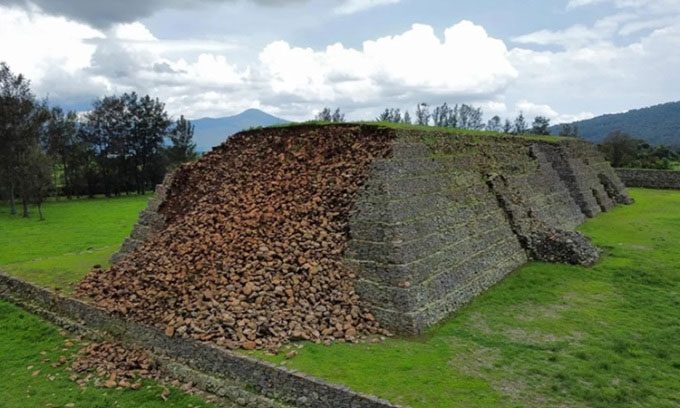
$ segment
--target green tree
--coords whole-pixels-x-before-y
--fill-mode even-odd
[[[435,126],[441,127],[445,127],[449,126],[449,118],[451,117],[451,113],[452,109],[447,105],[449,104],[445,103],[443,105],[435,107],[432,116],[433,121]]]
[[[567,124],[562,124],[560,127],[559,136],[568,137],[578,137],[578,127],[576,124],[572,124],[566,123]]]
[[[407,124],[412,124],[412,121],[410,113],[407,111],[406,111],[403,116],[402,123]]]
[[[537,135],[549,135],[550,133],[548,129],[550,126],[550,121],[547,117],[541,116],[536,116],[532,124],[532,129],[531,127],[530,133]]]
[[[33,181],[34,171],[39,164],[37,160],[45,159],[40,143],[49,117],[49,113],[44,102],[37,102],[30,89],[30,83],[20,74],[14,75],[6,64],[0,62],[0,180],[7,185],[6,189],[10,203],[10,210],[13,215],[17,213],[15,200],[17,195],[21,198],[23,206],[23,214],[26,218],[29,213],[28,205],[35,194]]]
[[[128,157],[133,167],[134,183],[138,194],[144,194],[147,190],[152,189],[159,181],[164,171],[163,158],[163,145],[164,139],[168,134],[168,129],[171,123],[165,109],[165,105],[156,98],[154,99],[147,95],[139,99],[134,92],[130,94],[124,94],[123,99],[127,109],[130,113],[129,122],[130,131],[129,136]]]
[[[614,131],[606,137],[600,147],[601,150],[607,159],[615,167],[624,167],[629,166],[636,160],[638,148],[640,141],[627,134],[620,131]]]
[[[512,133],[513,128],[512,124],[509,119],[505,119],[502,130],[504,132],[502,133],[508,134]]]
[[[429,123],[431,115],[429,109],[429,105],[426,103],[421,103],[416,106],[415,120],[417,125],[422,125],[426,126],[430,124]]]
[[[331,109],[327,107],[325,107],[317,114],[315,119],[319,121],[330,122],[332,121],[332,116]]]
[[[149,96],[139,97],[135,92],[118,96],[108,96],[94,102],[93,109],[87,114],[83,129],[84,139],[94,156],[97,170],[106,196],[132,190],[142,194],[161,180],[164,167],[163,142],[168,133],[170,122],[163,103]]]
[[[28,203],[36,205],[39,213],[39,217],[41,221],[45,219],[42,209],[42,205],[45,199],[52,191],[53,185],[52,181],[53,165],[51,160],[40,147],[36,142],[27,150],[22,158],[23,164],[19,171],[21,179],[18,184],[19,194],[21,198],[23,207],[23,217],[29,217]]]
[[[340,108],[336,108],[336,109],[331,117],[331,121],[335,123],[340,123],[345,121],[345,117],[344,113],[341,112]]]
[[[171,168],[177,167],[180,164],[194,160],[198,157],[196,150],[196,145],[193,141],[194,131],[194,125],[182,115],[176,122],[169,135],[169,137],[172,145],[167,148],[168,161]]]
[[[514,122],[513,131],[516,135],[525,134],[527,130],[527,125],[523,112],[519,113]]]
[[[60,107],[54,107],[50,112],[50,116],[44,136],[44,143],[47,153],[55,166],[54,172],[55,176],[62,174],[63,190],[64,195],[71,197],[75,192],[75,185],[78,175],[78,141],[77,117],[76,113],[72,111],[65,113]],[[59,183],[56,179],[55,185]]]
[[[502,129],[501,118],[497,115],[495,115],[487,122],[486,129],[491,131],[500,132]]]

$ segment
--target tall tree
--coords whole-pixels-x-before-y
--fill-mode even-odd
[[[332,116],[331,119],[332,122],[337,123],[343,122],[345,121],[345,117],[344,113],[341,112],[340,108],[336,108],[336,110],[334,111]]]
[[[605,138],[600,148],[604,152],[605,156],[611,163],[615,167],[623,167],[633,162],[636,158],[638,147],[641,141],[634,138],[630,135],[620,131],[614,131]]]
[[[400,109],[396,108],[386,108],[375,120],[379,122],[383,122],[402,123],[402,117]]]
[[[574,124],[574,125],[567,123],[561,125],[559,134],[560,136],[569,137],[578,137],[578,126]]]
[[[317,114],[315,119],[319,121],[330,122],[332,121],[332,116],[331,109],[327,107],[325,107]]]
[[[483,112],[480,108],[465,104],[462,104],[459,109],[459,113],[458,126],[462,128],[469,129],[474,129],[478,130],[483,128]]]
[[[523,112],[520,112],[516,119],[515,118],[514,124],[513,133],[520,135],[521,134],[525,134],[527,130],[527,125]]]
[[[419,103],[416,108],[416,116],[415,120],[417,125],[423,125],[427,126],[429,123],[431,115],[429,109],[429,105],[426,103]]]
[[[407,124],[412,124],[412,121],[411,116],[408,110],[404,113],[404,115],[402,121],[402,123]]]
[[[129,142],[129,153],[133,166],[136,189],[139,194],[144,194],[148,189],[152,189],[159,180],[158,172],[164,172],[158,168],[162,162],[162,153],[164,137],[167,135],[170,121],[165,110],[165,105],[157,99],[153,99],[147,95],[138,99],[136,93],[122,95],[130,115],[131,127]]]
[[[536,116],[532,124],[532,127],[530,133],[538,135],[549,135],[550,133],[548,129],[550,126],[550,121],[547,117],[541,116]]]
[[[95,102],[93,110],[88,113],[83,128],[85,140],[91,147],[99,173],[105,195],[109,196],[133,189],[141,194],[158,182],[162,176],[162,147],[170,122],[164,108],[164,104],[148,96],[139,98],[135,92],[118,96],[107,96]]]
[[[10,210],[12,214],[16,214],[16,208],[15,199],[18,194],[22,199],[24,210],[24,215],[28,217],[28,204],[32,192],[27,178],[33,163],[34,152],[40,149],[40,143],[48,116],[47,110],[44,103],[38,103],[30,90],[30,83],[21,74],[15,75],[5,63],[0,63],[0,179],[5,184],[10,204]]]
[[[52,190],[52,174],[53,170],[51,161],[41,148],[38,143],[34,143],[22,156],[22,165],[19,170],[20,179],[18,183],[18,190],[22,203],[23,210],[22,214],[24,218],[29,216],[29,204],[35,204],[38,209],[40,220],[44,220],[44,215],[42,209],[42,205],[45,199]]]
[[[43,141],[47,152],[55,166],[54,172],[55,177],[61,173],[63,180],[63,194],[69,197],[75,193],[75,185],[77,177],[77,158],[78,142],[77,116],[75,112],[71,111],[66,113],[59,107],[52,108]],[[56,179],[55,185],[59,184]]]
[[[443,127],[447,127],[449,124],[449,119],[451,115],[451,109],[446,102],[443,105],[435,107],[432,117],[433,118],[434,126]]]
[[[376,121],[381,122],[389,122],[391,117],[389,108],[385,108],[385,109],[376,119]]]
[[[170,132],[169,137],[172,145],[167,148],[168,161],[171,168],[183,163],[197,159],[196,145],[193,141],[194,129],[194,125],[182,115],[176,122],[173,128]]]
[[[503,133],[508,134],[512,133],[513,128],[512,124],[509,119],[506,118],[503,125],[503,130],[502,128]]]
[[[495,115],[488,121],[486,126],[487,130],[498,132],[502,131],[501,118],[497,115]]]

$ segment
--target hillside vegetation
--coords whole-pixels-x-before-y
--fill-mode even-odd
[[[588,120],[574,122],[578,127],[580,135],[588,140],[599,143],[609,134],[617,130],[628,134],[636,138],[642,139],[651,144],[673,146],[680,146],[680,102],[671,102],[650,107],[631,110],[624,113],[602,115]],[[558,134],[559,126],[551,127],[552,134]]]

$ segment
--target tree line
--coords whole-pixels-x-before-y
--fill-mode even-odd
[[[432,126],[476,130],[485,130],[515,135],[524,134],[549,135],[550,119],[544,116],[536,116],[530,124],[522,111],[513,120],[503,119],[497,114],[485,122],[483,112],[481,108],[466,104],[458,104],[451,106],[447,103],[432,107],[426,103],[419,103],[416,107],[413,118],[408,110],[403,112],[397,108],[386,108],[376,117],[374,121],[417,125],[424,126]],[[344,122],[344,115],[338,107],[334,111],[326,107],[316,116],[316,120],[328,122]],[[559,136],[578,137],[579,131],[577,125],[564,124],[560,126]]]
[[[608,161],[615,167],[641,168],[658,169],[672,169],[680,163],[680,147],[670,147],[663,145],[654,146],[643,140],[621,131],[617,130],[610,133],[598,146],[599,150],[603,153]]]
[[[9,202],[10,212],[15,215],[20,205],[23,217],[28,217],[30,204],[36,204],[42,220],[42,202],[50,195],[61,195],[69,197],[103,195],[108,196],[132,193],[142,194],[154,188],[162,179],[167,170],[197,157],[193,138],[194,126],[182,116],[173,122],[165,110],[165,105],[157,99],[132,93],[104,97],[95,101],[90,111],[79,117],[75,111],[65,111],[59,107],[49,107],[46,100],[38,100],[30,89],[30,83],[22,74],[14,74],[5,63],[0,63],[0,195]]]

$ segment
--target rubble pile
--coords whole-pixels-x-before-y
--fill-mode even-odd
[[[77,375],[85,373],[93,377],[96,385],[108,388],[114,388],[137,389],[141,387],[141,380],[145,378],[161,379],[160,373],[155,362],[145,351],[124,346],[118,343],[103,342],[90,344],[79,351],[71,366],[72,371],[74,372],[73,379],[84,385],[89,377],[82,379]]]
[[[105,309],[160,328],[169,336],[189,337],[231,348],[274,349],[291,340],[303,339],[315,341],[354,340],[364,334],[382,332],[375,319],[362,304],[354,289],[356,276],[342,261],[349,233],[349,218],[360,187],[374,159],[388,155],[391,135],[379,129],[349,126],[281,128],[240,133],[198,161],[180,168],[176,174],[166,201],[160,209],[166,220],[165,227],[110,270],[94,269],[79,285],[76,293]]]

